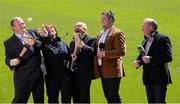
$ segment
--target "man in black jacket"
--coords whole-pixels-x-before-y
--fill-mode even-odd
[[[26,30],[25,28],[25,24],[22,18],[18,17],[14,17],[11,22],[11,25],[12,29],[14,32],[13,36],[4,42],[5,50],[5,54],[6,56],[5,61],[6,63],[12,71],[14,75],[13,77],[14,79],[15,96],[12,102],[15,103],[27,103],[28,100],[31,93],[32,92],[34,103],[43,103],[44,101],[44,88],[43,83],[44,85],[42,70],[41,72],[40,65],[41,61],[41,57],[39,48],[41,44],[41,42],[37,40],[38,38],[37,32],[33,30]]]
[[[90,103],[90,89],[91,81],[93,77],[93,65],[94,57],[96,52],[94,51],[96,50],[95,47],[96,39],[94,38],[90,38],[87,34],[87,27],[85,23],[81,22],[77,22],[75,25],[75,32],[73,40],[70,44],[70,52],[72,55],[72,60],[71,67],[70,67],[72,71],[72,84],[73,99],[74,103]]]
[[[137,59],[138,60],[135,60],[134,64],[137,69],[142,65],[143,65],[143,82],[145,86],[147,95],[148,103],[165,103],[165,101],[167,86],[168,84],[172,83],[168,66],[168,63],[172,61],[172,49],[170,39],[166,36],[160,34],[157,30],[158,26],[156,21],[153,19],[148,18],[144,20],[143,30],[145,39],[142,44],[142,46],[140,54]]]

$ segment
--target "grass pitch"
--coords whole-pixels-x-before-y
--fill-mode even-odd
[[[11,102],[13,98],[14,94],[14,90],[13,83],[12,74],[7,67],[4,62],[4,48],[3,43],[6,39],[12,35],[12,31],[9,23],[13,16],[20,16],[27,22],[27,17],[32,17],[34,22],[30,23],[26,23],[27,28],[35,28],[39,27],[43,23],[50,23],[55,25],[58,30],[59,36],[63,36],[67,31],[70,35],[62,39],[69,45],[72,36],[74,23],[78,21],[82,21],[86,23],[88,27],[88,33],[92,36],[96,36],[97,32],[101,30],[100,17],[100,13],[105,10],[112,10],[116,15],[116,21],[115,26],[121,29],[126,33],[127,45],[127,52],[124,61],[126,76],[122,79],[120,91],[121,96],[124,103],[146,103],[147,101],[144,87],[142,83],[142,69],[136,70],[133,66],[133,62],[137,55],[137,46],[142,42],[143,36],[141,29],[143,19],[147,17],[153,18],[157,20],[159,24],[159,31],[169,36],[172,42],[173,50],[173,61],[170,65],[170,71],[172,76],[173,84],[168,86],[167,97],[167,102],[172,103],[180,103],[180,64],[179,66],[180,58],[180,35],[180,0],[0,0],[0,103],[4,103]],[[100,80],[93,80],[91,87],[91,103],[107,103],[104,97]],[[47,103],[47,97],[45,93],[45,100]],[[30,103],[33,102],[31,97],[29,101]]]

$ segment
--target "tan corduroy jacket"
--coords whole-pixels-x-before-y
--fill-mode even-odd
[[[104,49],[105,53],[105,56],[102,60],[102,65],[100,68],[98,65],[98,60],[97,56],[95,57],[94,62],[94,70],[95,78],[103,77],[104,78],[119,78],[125,76],[124,69],[122,61],[122,56],[124,56],[126,51],[126,41],[124,33],[120,30],[116,28],[113,26],[110,31],[105,41],[105,45]],[[100,32],[97,37],[97,48],[98,46],[98,42],[101,36],[101,32]]]

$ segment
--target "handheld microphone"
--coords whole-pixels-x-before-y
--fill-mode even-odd
[[[145,54],[145,50],[143,46],[141,45],[138,46],[138,51],[140,55],[144,56]]]
[[[145,56],[145,50],[143,46],[144,45],[139,45],[138,47],[138,51],[140,55]],[[140,66],[142,62],[139,60],[140,61],[136,61]],[[136,67],[137,70],[139,67]]]
[[[105,44],[103,43],[99,43],[99,51],[103,51],[105,46]],[[101,66],[102,66],[102,59],[100,58],[98,58],[98,65]]]
[[[99,46],[100,51],[103,51],[104,49],[105,44],[104,43],[100,43]]]

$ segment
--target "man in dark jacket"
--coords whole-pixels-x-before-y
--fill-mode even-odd
[[[137,69],[142,65],[143,65],[143,82],[146,88],[148,103],[165,103],[165,101],[167,86],[168,84],[172,83],[168,66],[168,63],[172,61],[172,49],[170,39],[166,36],[162,35],[157,31],[158,27],[157,22],[153,19],[148,18],[144,20],[143,30],[145,39],[142,44],[143,45],[139,47],[140,54],[137,59],[138,60],[135,60],[134,64]]]
[[[71,43],[70,44],[70,52],[72,55],[72,62],[70,67],[72,71],[72,85],[73,99],[74,103],[90,103],[90,89],[91,81],[93,77],[93,62],[96,51],[95,53],[95,47],[96,39],[94,38],[90,38],[87,34],[87,27],[85,23],[81,22],[77,22],[75,25],[75,32],[74,37]]]
[[[14,17],[11,22],[11,24],[12,30],[14,31],[14,35],[4,42],[5,50],[5,54],[6,56],[5,61],[6,63],[12,71],[14,75],[13,77],[14,79],[15,96],[12,102],[15,103],[27,103],[28,100],[31,93],[32,92],[34,103],[43,103],[44,101],[44,88],[43,84],[44,84],[42,71],[41,71],[40,67],[41,61],[40,49],[38,48],[41,46],[41,42],[39,41],[38,40],[38,36],[36,31],[32,30],[26,30],[25,28],[25,24],[22,18],[18,17]]]

